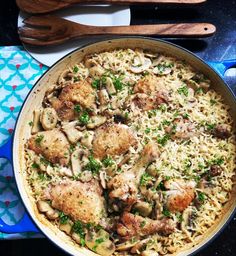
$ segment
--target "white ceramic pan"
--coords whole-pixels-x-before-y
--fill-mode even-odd
[[[140,48],[158,51],[171,55],[179,59],[184,59],[191,65],[204,74],[212,81],[212,85],[216,91],[222,95],[225,101],[231,108],[231,114],[236,124],[236,99],[233,93],[217,72],[214,71],[210,66],[190,52],[184,49],[164,41],[151,39],[140,37],[129,37],[99,42],[85,46],[74,51],[66,56],[51,67],[37,82],[26,99],[20,113],[17,121],[13,138],[12,149],[9,142],[1,151],[1,155],[4,155],[12,160],[15,177],[18,189],[23,202],[31,218],[41,232],[60,248],[72,255],[95,255],[94,253],[73,243],[68,236],[63,233],[58,231],[52,224],[39,214],[31,196],[25,179],[26,171],[24,157],[24,145],[30,134],[30,128],[28,124],[28,120],[32,120],[33,110],[40,107],[45,93],[50,85],[56,82],[60,73],[69,66],[71,66],[83,59],[85,55],[106,50],[111,50],[117,48]],[[234,188],[231,199],[225,206],[222,216],[215,225],[211,227],[197,246],[183,251],[177,255],[189,255],[195,253],[219,233],[229,220],[234,212],[236,204],[236,188]],[[37,231],[37,230],[26,214],[21,222],[14,231]],[[0,230],[11,232],[13,228],[4,224],[1,220],[0,225]],[[221,69],[226,69],[226,65],[231,66],[236,62],[229,62],[217,67]],[[12,155],[8,154],[12,150]]]

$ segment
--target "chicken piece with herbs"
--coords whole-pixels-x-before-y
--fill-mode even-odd
[[[172,179],[174,180],[169,180],[164,182],[164,186],[167,190],[166,192],[167,198],[166,205],[169,211],[174,212],[181,212],[188,207],[195,197],[195,189],[196,183],[192,181],[185,181],[181,179]]]
[[[133,237],[140,237],[149,235],[157,233],[160,233],[169,234],[173,232],[175,228],[175,223],[170,219],[165,218],[160,220],[153,220],[149,218],[144,218],[144,217],[127,212],[124,212],[117,226],[117,233],[121,236],[123,240],[128,240],[132,238]]]
[[[159,153],[157,149],[156,144],[149,142],[144,148],[141,154],[141,156],[134,166],[128,171],[119,174],[114,177],[109,181],[108,186],[108,187],[111,191],[109,195],[109,197],[113,199],[116,198],[124,202],[128,205],[131,205],[137,201],[138,186],[139,184],[140,179],[148,165],[152,162],[156,160],[156,159],[159,155]]]
[[[94,156],[100,159],[102,159],[107,156],[111,156],[120,155],[126,153],[129,149],[130,147],[135,145],[136,143],[136,139],[134,134],[131,129],[127,126],[122,124],[107,124],[109,125],[104,125],[99,128],[95,131],[95,136],[93,142],[93,148]]]
[[[89,182],[85,183],[78,181],[64,181],[54,186],[50,187],[45,196],[51,201],[53,207],[61,211],[72,218],[72,220],[76,221],[78,220],[84,223],[91,223],[98,224],[102,218],[106,213],[104,201],[102,194],[102,190],[99,184],[96,180],[92,180]]]
[[[28,148],[32,150],[37,154],[40,154],[53,164],[59,164],[63,166],[67,166],[69,163],[70,157],[70,153],[69,151],[70,145],[66,137],[62,132],[57,129],[52,129],[54,130],[39,132],[31,137],[28,142]]]

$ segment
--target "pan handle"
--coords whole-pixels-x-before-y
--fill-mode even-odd
[[[9,233],[13,233],[32,232],[38,233],[40,232],[32,221],[27,212],[25,212],[21,220],[17,223],[13,225],[10,225],[6,224],[0,217],[0,232]],[[7,158],[12,165],[12,147],[13,137],[12,135],[4,145],[0,147],[0,158]]]
[[[231,68],[234,67],[236,67],[236,59],[230,59],[232,60],[227,60],[220,62],[212,62],[208,61],[207,63],[214,69],[223,77],[226,71]]]

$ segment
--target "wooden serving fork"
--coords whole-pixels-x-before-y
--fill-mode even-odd
[[[117,26],[93,26],[76,23],[59,17],[47,15],[41,16],[33,16],[26,19],[24,21],[25,26],[19,28],[20,39],[25,43],[33,45],[54,45],[63,43],[71,39],[99,35],[155,35],[161,37],[206,37],[212,35],[216,30],[214,25],[207,23],[191,23],[169,24],[143,25]]]
[[[27,12],[33,14],[42,14],[47,13],[68,7],[75,4],[118,4],[122,5],[143,4],[181,4],[192,5],[202,3],[206,1],[207,0],[16,0],[18,6],[22,11]]]

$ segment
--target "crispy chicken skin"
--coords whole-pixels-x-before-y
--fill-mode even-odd
[[[132,97],[132,101],[135,106],[144,111],[148,111],[154,109],[155,109],[160,105],[164,103],[169,103],[169,97],[167,91],[163,90],[161,91],[159,91],[154,94],[150,95],[150,96],[144,93],[137,93]]]
[[[108,188],[113,190],[109,193],[109,195],[110,198],[117,198],[125,202],[129,205],[131,205],[137,201],[137,196],[138,190],[136,184],[136,179],[135,174],[131,171],[127,172],[124,172],[117,175],[108,182]]]
[[[85,183],[78,181],[65,181],[62,183],[51,187],[47,193],[47,199],[52,200],[52,207],[62,211],[64,214],[68,215],[75,221],[79,220],[85,223],[93,223],[98,224],[101,219],[105,213],[104,199],[102,196],[102,190],[99,184],[96,180],[92,180],[89,182]]]
[[[84,80],[84,81],[77,82],[72,84],[70,84],[63,88],[62,91],[59,96],[59,100],[63,102],[65,101],[69,101],[74,103],[76,104],[80,104],[82,107],[87,108],[93,108],[95,103],[96,98],[95,91],[92,87],[88,80]]]
[[[59,164],[65,166],[69,164],[70,157],[69,148],[70,146],[65,135],[60,131],[57,129],[52,129],[54,130],[39,132],[33,136],[29,139],[28,144],[29,149],[33,150],[36,154],[40,154],[46,158],[49,161],[55,164]]]
[[[134,88],[134,93],[144,93],[149,95],[156,91],[160,88],[160,85],[156,77],[152,75],[148,75],[138,81],[135,85]]]
[[[187,182],[181,179],[174,179],[176,180],[171,180],[165,181],[164,185],[167,190],[166,192],[167,196],[167,201],[166,205],[168,209],[172,212],[181,212],[185,210],[193,200],[195,196],[195,189],[194,189],[196,185],[194,181],[189,181]]]
[[[108,155],[111,156],[120,155],[126,153],[130,147],[136,144],[136,139],[133,132],[132,131],[128,126],[121,124],[107,124],[109,125],[104,125],[97,129],[95,133],[95,137],[93,141],[93,150],[94,156],[100,159],[102,159]]]
[[[124,240],[128,240],[132,238],[133,237],[140,237],[160,232],[159,233],[169,234],[173,232],[175,228],[175,225],[173,221],[165,218],[160,220],[153,220],[149,218],[136,215],[133,214],[128,212],[124,212],[121,218],[119,223],[117,225],[117,232],[123,239]]]
[[[52,107],[56,110],[57,114],[62,121],[69,121],[74,120],[76,115],[75,114],[74,107],[75,107],[74,103],[73,103],[69,101],[61,101],[57,98],[56,97],[52,99],[51,102]]]

